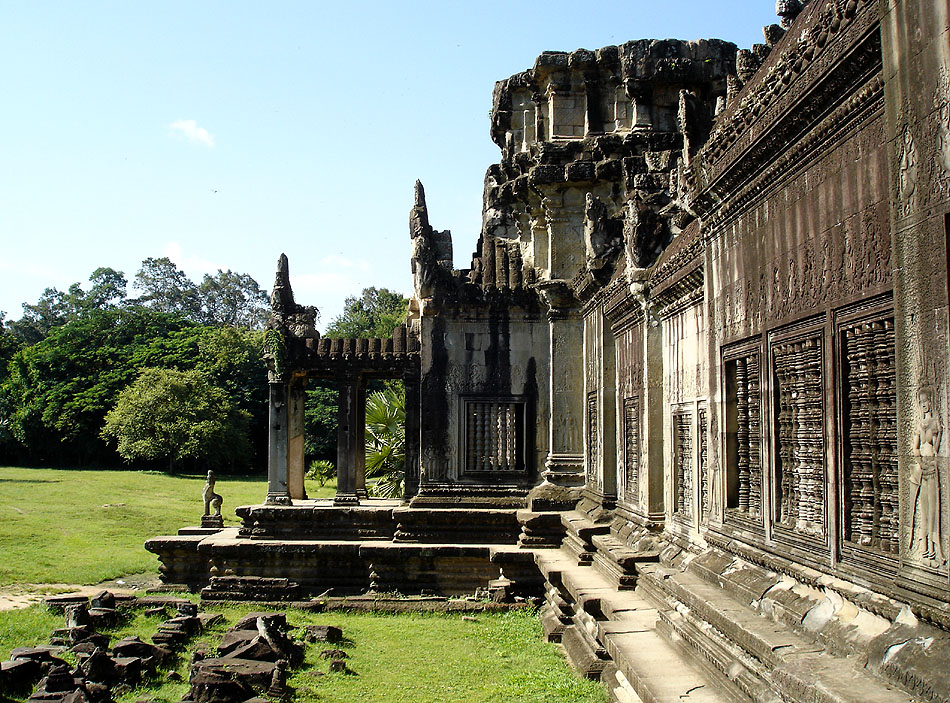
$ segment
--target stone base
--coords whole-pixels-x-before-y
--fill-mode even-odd
[[[354,493],[337,493],[333,499],[333,506],[356,506],[360,505],[360,498],[358,494]]]
[[[515,484],[490,486],[460,483],[425,483],[420,486],[418,494],[410,500],[410,505],[415,508],[460,508],[483,509],[521,509],[526,507],[526,499],[529,489]]]
[[[581,498],[582,488],[577,486],[566,486],[545,482],[531,490],[527,499],[528,508],[535,512],[543,512],[572,510]]]
[[[223,517],[219,514],[217,515],[206,515],[201,517],[201,528],[210,528],[223,529],[224,525]]]
[[[226,576],[224,577],[211,577],[209,585],[201,591],[202,600],[208,600],[279,601],[286,601],[299,600],[301,596],[301,591],[298,584],[286,578],[272,578],[249,576]]]

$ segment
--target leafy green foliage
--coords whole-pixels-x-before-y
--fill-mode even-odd
[[[213,276],[206,273],[201,283],[197,285],[167,257],[145,259],[133,282],[133,287],[142,293],[136,302],[156,310],[177,315],[202,324],[262,329],[266,323],[269,314],[268,297],[251,276],[234,272],[219,270]]]
[[[132,287],[141,292],[138,302],[158,311],[191,319],[195,319],[199,315],[201,307],[196,286],[168,257],[152,258],[144,259],[140,268],[133,280]]]
[[[112,309],[121,304],[125,298],[126,280],[123,274],[110,268],[97,268],[88,279],[93,284],[88,291],[84,291],[79,283],[72,284],[66,293],[55,288],[47,288],[35,305],[23,304],[24,314],[20,320],[7,323],[7,327],[14,335],[27,344],[33,344],[47,337],[54,328],[74,321],[95,311]]]
[[[318,481],[321,488],[336,476],[336,467],[332,462],[325,460],[317,460],[310,463],[309,467],[306,474],[306,478]]]
[[[366,465],[366,477],[377,479],[372,487],[373,494],[380,497],[389,498],[401,497],[404,493],[405,471],[405,394],[392,387],[388,387],[382,391],[371,394],[366,400],[365,441]]]
[[[187,327],[191,324],[179,318],[140,307],[130,306],[95,311],[51,330],[48,336],[35,344],[21,348],[8,364],[8,376],[0,390],[0,410],[6,408],[9,430],[29,461],[85,464],[106,461],[115,456],[98,437],[103,420],[121,390],[133,380],[151,342]]]
[[[126,280],[122,272],[100,267],[90,277],[88,290],[75,283],[65,292],[50,287],[35,305],[25,305],[22,319],[0,324],[0,461],[37,464],[117,465],[118,457],[99,435],[107,412],[113,407],[120,391],[133,382],[142,368],[199,369],[213,387],[224,391],[233,410],[250,414],[250,441],[258,456],[263,456],[266,445],[267,400],[266,370],[261,357],[262,331],[258,331],[264,314],[266,297],[251,277],[229,271],[206,277],[201,286],[195,286],[168,258],[146,259],[132,286],[144,294],[136,300],[125,300]]]
[[[266,323],[270,313],[268,297],[251,276],[232,272],[229,268],[226,272],[219,269],[214,276],[206,274],[197,290],[202,307],[201,320],[206,324],[248,328],[249,329],[262,329]]]
[[[250,448],[247,438],[248,413],[232,406],[227,393],[210,383],[206,375],[199,370],[179,371],[174,369],[144,368],[135,382],[120,393],[114,408],[106,416],[101,436],[116,442],[119,455],[128,461],[147,461],[168,460],[170,469],[177,462],[187,459],[201,460],[211,468],[246,466],[249,460]]]
[[[306,391],[305,418],[305,455],[308,460],[323,460],[333,462],[337,461],[337,427],[338,391],[330,386],[318,383],[308,387]]]
[[[386,338],[392,335],[394,328],[405,321],[408,313],[408,300],[399,294],[384,288],[370,287],[363,289],[360,297],[350,296],[345,301],[343,313],[332,320],[323,335],[331,338]]]

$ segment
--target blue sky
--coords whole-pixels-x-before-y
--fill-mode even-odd
[[[249,273],[269,290],[279,253],[288,253],[297,301],[320,307],[324,325],[341,310],[343,299],[373,284],[409,293],[408,216],[416,177],[425,184],[432,226],[453,231],[456,266],[466,266],[479,230],[483,172],[499,155],[488,134],[493,82],[530,67],[541,50],[593,49],[642,37],[723,38],[746,48],[761,40],[761,26],[776,21],[772,0],[717,3],[701,0],[569,2],[241,2],[132,2],[0,0],[0,61],[4,99],[0,119],[0,309],[13,319],[49,285],[64,289],[103,265],[124,271],[130,280],[146,256],[169,256],[195,280],[220,268]]]

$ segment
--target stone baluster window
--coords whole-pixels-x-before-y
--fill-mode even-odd
[[[463,398],[465,423],[464,432],[464,464],[466,473],[503,472],[525,471],[525,402],[520,400]]]
[[[774,440],[776,444],[775,461],[775,518],[778,523],[790,529],[812,536],[823,536],[825,527],[825,480],[822,363],[822,338],[816,334],[801,339],[778,343],[773,348],[773,368],[776,430]]]
[[[844,462],[844,521],[844,539],[854,544],[896,554],[899,550],[899,505],[897,459],[897,430],[894,317],[850,324],[841,331]]]
[[[673,416],[674,472],[674,514],[690,523],[692,519],[692,503],[693,485],[692,474],[693,452],[693,416],[691,412],[677,412]]]
[[[726,456],[726,507],[735,514],[752,518],[760,516],[762,507],[761,415],[759,354],[757,350],[749,350],[742,354],[726,359],[724,363],[726,385],[725,392]]]
[[[627,501],[633,503],[639,503],[640,432],[640,400],[638,396],[624,398],[623,409],[624,473],[624,496]]]

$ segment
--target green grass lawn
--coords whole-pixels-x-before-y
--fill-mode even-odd
[[[604,703],[607,697],[603,685],[583,679],[570,670],[556,646],[543,641],[538,618],[531,610],[477,615],[473,622],[458,615],[426,614],[383,615],[346,613],[311,614],[287,609],[288,619],[295,628],[314,623],[341,626],[347,641],[343,645],[307,644],[305,663],[288,679],[296,701],[333,701],[337,703],[438,703],[443,701],[531,703]],[[0,614],[0,657],[6,657],[11,647],[44,642],[53,628],[61,626],[63,616],[49,614],[39,605],[26,610]],[[228,626],[255,607],[248,605],[205,608],[225,614],[226,622],[196,637],[174,669],[187,681],[191,650],[199,645],[213,649]],[[156,682],[120,696],[117,703],[133,703],[138,700],[179,701],[188,690],[187,682],[168,682],[162,676]],[[163,618],[139,613],[109,633],[114,641],[131,633],[148,640]],[[328,673],[328,661],[319,657],[322,649],[342,647],[348,654],[347,665],[355,674]]]
[[[142,545],[148,537],[176,533],[180,527],[198,524],[203,510],[201,499],[204,476],[168,475],[160,472],[125,470],[70,470],[0,467],[0,586],[22,583],[93,584],[127,575],[158,570],[158,557],[145,551]],[[239,525],[233,509],[239,505],[261,503],[266,494],[266,478],[262,475],[253,477],[219,476],[215,491],[223,496],[225,525]],[[308,487],[312,497],[332,496],[333,486],[320,488],[312,481]]]
[[[335,701],[339,703],[436,703],[443,701],[537,703],[605,703],[607,693],[602,685],[579,678],[568,667],[557,647],[543,640],[538,616],[530,611],[476,615],[474,622],[457,615],[425,614],[385,615],[337,613],[315,614],[287,610],[292,625],[330,624],[342,627],[347,638],[348,665],[357,675],[330,674],[320,651],[330,645],[308,645],[306,663],[289,678],[297,701]],[[200,495],[204,477],[130,471],[25,469],[0,467],[0,586],[22,583],[93,583],[137,573],[158,571],[158,560],[141,546],[151,536],[174,533],[181,526],[198,523],[202,510]],[[23,610],[0,612],[0,659],[6,659],[11,648],[47,643],[52,630],[63,626],[63,617],[37,605]],[[227,525],[239,524],[232,511],[238,504],[259,503],[267,491],[264,477],[221,477],[216,488],[224,498]],[[223,613],[227,621],[193,641],[175,668],[186,682],[191,649],[200,644],[213,648],[227,627],[244,614],[258,608],[251,604],[209,608]],[[138,700],[179,701],[188,688],[187,683],[169,682],[163,676],[155,683],[120,696],[117,703],[133,703]],[[131,633],[148,640],[163,618],[139,612],[108,633],[114,641]],[[307,486],[312,498],[333,495],[333,484],[320,489],[313,483]]]

